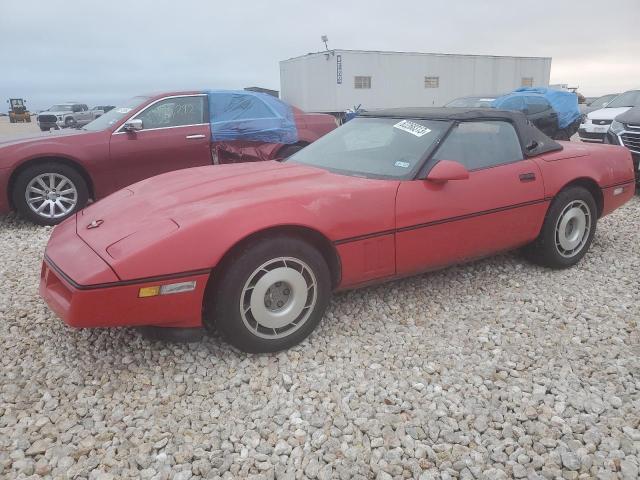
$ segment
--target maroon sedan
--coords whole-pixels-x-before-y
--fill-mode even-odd
[[[62,131],[0,142],[0,213],[16,210],[25,217],[41,225],[57,224],[83,207],[90,199],[97,200],[121,188],[143,179],[174,170],[207,165],[286,158],[336,127],[335,119],[329,115],[305,113],[269,95],[246,91],[217,91],[166,92],[160,95],[135,97],[124,105],[113,109],[81,129]]]

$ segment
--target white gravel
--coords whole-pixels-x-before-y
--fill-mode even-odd
[[[640,456],[640,197],[601,221],[590,253],[577,267],[561,272],[531,266],[514,253],[409,279],[336,296],[320,328],[302,345],[280,354],[253,356],[236,352],[215,337],[191,346],[144,341],[136,332],[126,329],[79,331],[65,327],[36,295],[40,261],[50,230],[25,224],[12,216],[0,218],[0,478],[141,478],[145,479],[234,478],[398,478],[443,479],[560,478],[637,479]]]

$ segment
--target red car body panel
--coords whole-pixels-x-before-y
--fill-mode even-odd
[[[209,276],[217,274],[216,265],[235,245],[255,233],[282,227],[308,229],[325,238],[337,256],[339,271],[336,290],[434,269],[518,247],[536,239],[552,198],[569,182],[595,181],[602,192],[602,215],[629,200],[634,193],[634,178],[630,153],[623,148],[609,146],[587,147],[565,144],[564,150],[469,173],[469,179],[437,183],[427,180],[375,180],[337,174],[291,162],[268,162],[196,168],[174,172],[139,182],[85,209],[56,228],[47,249],[40,286],[41,294],[68,324],[78,326],[156,325],[173,326],[200,326],[204,286]],[[197,290],[155,299],[136,298],[141,286],[196,280]],[[91,250],[96,257],[79,267],[73,252]],[[103,311],[95,317],[91,309],[98,304]],[[123,312],[123,306],[135,313]],[[103,269],[108,264],[112,274]]]
[[[279,150],[285,145],[260,142],[212,142],[210,124],[143,130],[133,133],[117,131],[125,122],[150,104],[165,97],[202,94],[197,91],[169,92],[151,96],[109,128],[101,131],[66,130],[51,132],[0,142],[0,214],[11,211],[11,182],[21,167],[32,161],[47,159],[61,159],[76,166],[87,178],[92,196],[96,201],[123,187],[152,176],[179,169],[222,163],[270,160],[277,157]],[[299,143],[311,143],[336,127],[335,118],[329,115],[305,113],[293,107]],[[221,155],[220,151],[228,151],[229,155]]]

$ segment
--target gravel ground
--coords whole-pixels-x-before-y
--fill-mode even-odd
[[[393,283],[337,295],[319,329],[306,342],[284,353],[255,356],[238,353],[215,337],[191,346],[150,342],[128,329],[77,331],[63,326],[36,295],[41,254],[51,230],[26,224],[12,216],[0,218],[0,345],[0,477],[5,478],[177,478],[421,478],[562,478],[637,479],[640,454],[640,286],[640,197],[636,199],[601,222],[591,252],[576,268],[552,272],[523,262],[515,253]]]

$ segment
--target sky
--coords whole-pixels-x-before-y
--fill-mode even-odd
[[[589,97],[640,87],[640,0],[618,0],[609,4],[592,0],[536,0],[530,3],[519,0],[261,0],[223,1],[205,0],[0,0],[0,98],[25,97],[31,110],[37,111],[59,101],[76,101],[91,104],[117,104],[136,94],[167,90],[210,88],[242,88],[255,85],[279,90],[279,60],[325,49],[319,38],[325,33],[329,38],[329,48],[552,57],[551,83],[567,83]]]

